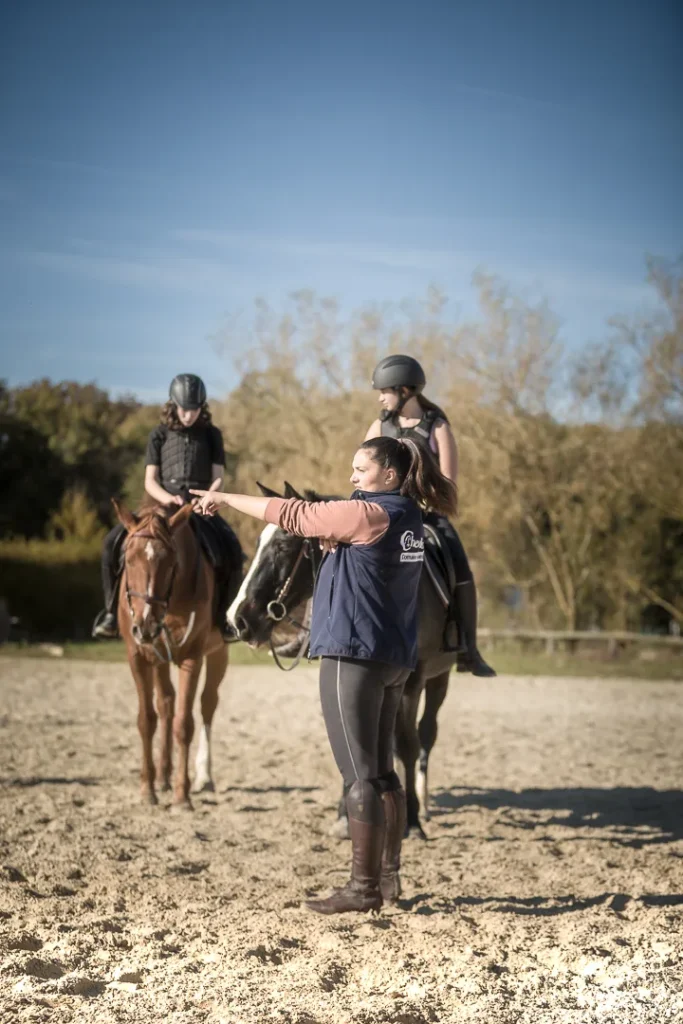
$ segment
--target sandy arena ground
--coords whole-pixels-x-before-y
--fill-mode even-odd
[[[237,668],[228,672],[215,727],[214,768],[216,793],[195,798],[194,813],[170,814],[166,793],[155,810],[138,801],[139,748],[133,685],[125,665],[1,659],[0,681],[0,1020],[60,1022],[224,1022],[228,1024],[425,1024],[433,1021],[508,1024],[515,1022],[683,1022],[683,688],[680,684],[594,680],[453,677],[432,765],[433,814],[426,842],[412,838],[404,848],[404,901],[376,917],[320,918],[302,909],[301,899],[345,880],[350,847],[328,836],[339,787],[318,711],[315,668],[284,675],[271,668]]]

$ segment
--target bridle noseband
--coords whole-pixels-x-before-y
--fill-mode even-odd
[[[297,667],[309,644],[310,636],[310,629],[302,623],[295,620],[289,612],[285,600],[291,590],[297,573],[303,561],[307,560],[311,566],[314,588],[319,568],[315,562],[316,551],[315,540],[311,538],[305,538],[291,571],[280,589],[275,599],[270,601],[266,607],[266,615],[273,623],[279,623],[286,619],[290,624],[305,632],[300,649],[290,667],[283,665],[278,656],[273,643],[272,630],[269,639],[271,653],[278,667],[283,671],[291,671]]]

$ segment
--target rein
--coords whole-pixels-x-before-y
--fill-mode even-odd
[[[310,642],[310,628],[295,620],[290,614],[285,603],[285,599],[288,595],[300,566],[305,559],[310,563],[314,588],[319,568],[315,563],[315,541],[311,538],[306,538],[303,543],[292,569],[275,599],[269,602],[266,608],[266,616],[276,624],[286,619],[290,624],[305,632],[300,648],[291,664],[287,667],[281,662],[274,645],[271,631],[269,643],[271,653],[276,664],[281,671],[289,672],[296,668],[305,654]]]

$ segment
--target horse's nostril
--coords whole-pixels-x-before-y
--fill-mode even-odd
[[[241,639],[245,640],[249,639],[250,632],[249,627],[246,621],[242,615],[238,615],[235,620],[238,633]]]

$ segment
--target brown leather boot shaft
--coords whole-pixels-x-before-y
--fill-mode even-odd
[[[384,847],[382,856],[380,885],[383,898],[386,902],[395,902],[401,894],[400,869],[400,857],[402,841],[405,831],[407,818],[405,792],[401,788],[382,794],[386,825]]]
[[[377,911],[381,908],[383,900],[379,885],[382,856],[384,844],[385,826],[359,820],[349,817],[349,828],[352,846],[352,860],[351,879],[343,888],[335,890],[327,899],[307,901],[306,906],[313,911],[324,914],[331,914],[358,911],[362,912]]]

